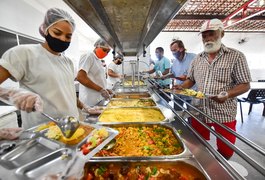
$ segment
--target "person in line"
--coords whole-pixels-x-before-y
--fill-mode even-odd
[[[176,40],[174,39],[172,43],[170,45],[170,49],[175,59],[173,62],[173,64],[171,67],[171,73],[168,74],[161,77],[161,79],[173,78],[177,80],[172,80],[174,85],[176,82],[176,84],[181,85],[186,79],[190,65],[194,58],[195,58],[196,54],[187,52],[186,51],[184,44],[181,40]],[[181,95],[177,95],[184,100],[189,103],[191,103],[191,97]],[[182,111],[181,107],[178,107],[180,106],[174,104],[174,109],[177,111]],[[185,104],[180,100],[176,98],[174,98],[175,101],[182,106]],[[193,89],[197,88],[195,86],[191,88]],[[189,106],[186,107],[189,108]]]
[[[164,49],[161,47],[157,47],[155,51],[156,56],[158,60],[155,63],[155,65],[153,69],[147,71],[143,71],[143,73],[147,73],[149,74],[156,73],[156,77],[161,77],[168,74],[170,70],[171,65],[170,64],[170,60],[164,56]],[[171,80],[172,79],[168,78],[163,80],[162,79],[158,79],[158,84],[164,88],[170,88]],[[163,94],[161,93],[160,95],[168,102],[171,100]]]
[[[250,85],[251,77],[246,58],[242,52],[225,46],[221,41],[224,36],[224,27],[222,22],[218,19],[213,19],[205,21],[202,25],[200,31],[204,48],[204,51],[196,56],[191,65],[187,78],[182,85],[178,85],[173,88],[190,88],[196,83],[198,90],[206,94],[210,94],[214,95],[210,99],[206,98],[200,101],[200,109],[205,113],[232,130],[236,131],[236,124],[237,102],[236,97],[246,92],[250,89]],[[214,127],[215,131],[235,145],[236,137],[207,118],[203,116],[199,116],[199,119],[204,121],[210,127]],[[217,151],[227,159],[229,159],[233,154],[233,150],[220,140],[217,137]],[[192,118],[191,123],[194,128],[208,141],[210,138],[210,132],[197,121],[196,119]]]
[[[69,47],[75,27],[75,23],[72,17],[64,10],[56,8],[51,8],[46,12],[44,20],[39,29],[40,34],[45,38],[45,42],[41,44],[35,44],[19,45],[10,49],[6,52],[5,52],[0,60],[0,84],[10,77],[13,81],[18,81],[21,88],[39,95],[43,102],[43,111],[49,113],[50,116],[55,117],[62,117],[67,115],[76,117],[80,120],[78,108],[83,109],[84,112],[91,113],[99,113],[98,110],[92,109],[81,102],[77,99],[74,83],[74,67],[72,61],[62,53]],[[22,120],[22,127],[25,129],[41,124],[49,120],[37,112],[32,112],[34,109],[34,104],[28,104],[24,110],[27,110],[21,112]]]
[[[122,75],[121,68],[120,64],[121,65],[123,61],[123,56],[119,55],[117,55],[109,65],[108,68],[107,73],[108,71],[108,88],[111,89],[112,89],[117,82],[121,81],[124,77],[124,75]]]
[[[111,90],[107,89],[107,81],[104,69],[100,60],[107,56],[110,50],[110,46],[107,43],[107,42],[102,39],[98,39],[95,43],[93,52],[88,52],[88,53],[81,56],[79,63],[79,68],[76,79],[80,82],[79,90],[79,94],[80,100],[90,106],[94,106],[104,98],[109,99],[111,94],[113,93]]]

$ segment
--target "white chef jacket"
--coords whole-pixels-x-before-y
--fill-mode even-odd
[[[81,56],[79,64],[79,71],[81,70],[85,71],[89,79],[99,86],[105,89],[107,88],[107,82],[105,74],[104,68],[101,62],[97,57],[94,52],[89,52],[88,54]],[[93,106],[103,99],[100,92],[97,91],[93,89],[89,88],[85,86],[80,83],[79,88],[79,97],[82,102],[90,106]]]
[[[20,45],[12,48],[5,52],[0,60],[0,65],[9,71],[14,81],[19,81],[20,87],[39,94],[44,103],[44,107],[43,111],[55,118],[70,115],[79,118],[79,112],[78,114],[76,95],[74,83],[74,67],[71,60],[63,55],[57,56],[48,51],[39,44],[35,45],[32,44],[28,45]],[[49,120],[38,112],[27,113],[23,111],[21,112],[22,118],[22,125],[24,130]]]
[[[119,74],[121,74],[122,69],[122,65],[119,65],[115,64],[113,61],[109,64],[108,69],[111,69],[114,73]],[[120,78],[108,76],[107,84],[107,88],[110,89],[112,89],[116,82],[120,81]]]

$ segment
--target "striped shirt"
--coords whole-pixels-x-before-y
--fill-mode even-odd
[[[216,95],[223,91],[227,91],[242,83],[250,83],[251,79],[250,73],[246,59],[243,53],[237,50],[230,48],[226,47],[222,44],[221,48],[219,52],[210,65],[208,62],[208,58],[207,53],[203,52],[198,55],[194,60],[191,65],[188,76],[189,79],[196,83],[198,90],[206,94],[211,94]],[[223,103],[219,103],[210,99],[206,98],[200,101],[200,109],[208,115],[221,123],[230,122],[236,119],[237,103],[236,98],[231,98]],[[212,122],[206,118],[206,122]]]

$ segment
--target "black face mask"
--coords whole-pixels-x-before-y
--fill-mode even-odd
[[[122,63],[123,62],[119,61],[115,64],[119,65],[122,64]]]
[[[62,52],[64,51],[69,47],[70,43],[71,42],[60,41],[62,40],[53,37],[48,33],[46,37],[45,35],[45,38],[51,50],[53,50],[55,52]]]

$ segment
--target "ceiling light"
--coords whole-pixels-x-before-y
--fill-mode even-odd
[[[228,26],[232,25],[232,20],[228,20],[227,24]]]

